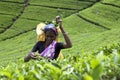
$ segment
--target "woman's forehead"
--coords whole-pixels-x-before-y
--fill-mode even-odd
[[[46,32],[47,35],[55,35],[55,33],[54,32],[49,30],[49,31]]]

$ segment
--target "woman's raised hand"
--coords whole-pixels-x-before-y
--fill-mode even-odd
[[[62,21],[63,20],[59,17],[61,16],[56,16],[56,23],[61,23]]]
[[[62,18],[61,20],[60,16],[56,16],[56,23],[59,24],[59,27],[62,27]]]

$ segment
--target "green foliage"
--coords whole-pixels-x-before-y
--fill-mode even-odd
[[[39,5],[52,7],[57,8],[66,8],[76,10],[84,9],[83,8],[88,6],[92,4],[92,2],[83,1],[73,0],[40,0],[42,1],[36,0],[30,0],[30,4],[33,5]]]
[[[73,55],[75,56],[68,55],[65,59],[61,60],[60,59],[56,60],[49,60],[44,58],[40,58],[39,60],[39,56],[37,60],[32,60],[28,62],[23,62],[23,58],[21,58],[18,62],[14,63],[10,63],[8,66],[1,68],[0,73],[0,78],[3,79],[15,79],[20,80],[33,79],[31,80],[45,79],[52,80],[50,79],[57,80],[66,80],[70,79],[75,80],[79,79],[82,80],[97,80],[101,79],[105,80],[114,79],[120,79],[119,75],[120,71],[119,68],[120,60],[120,51],[118,50],[120,46],[116,46],[109,49],[113,51],[112,52],[108,54],[110,55],[106,55],[105,50],[108,51],[108,49],[105,49],[103,52],[102,50],[100,51],[96,54],[93,53],[89,54],[85,53],[79,54]],[[119,56],[116,57],[116,55],[119,55]]]
[[[120,14],[119,16],[120,12],[120,8],[111,6],[110,5],[106,5],[98,3],[99,4],[96,4],[90,8],[87,9],[81,12],[79,12],[79,16],[80,15],[89,20],[97,23],[102,25],[103,26],[111,29],[115,28],[119,28],[120,23],[119,25],[120,19],[119,20]]]
[[[120,33],[120,28],[118,27],[120,24],[120,17],[119,12],[120,14],[119,5],[120,1],[118,0],[101,0],[99,3],[99,0],[43,0],[30,0],[28,3],[29,5],[24,6],[25,4],[24,0],[0,0],[0,31],[6,30],[4,32],[1,32],[0,37],[0,80],[40,80],[38,79],[47,80],[112,80],[119,80],[120,78],[120,67],[120,46],[119,44],[120,40],[119,31]],[[26,63],[23,62],[23,57],[31,50],[33,46],[36,42],[36,34],[35,29],[37,25],[39,22],[52,21],[55,17],[56,15],[60,15],[63,19],[63,25],[64,27],[71,39],[73,44],[73,47],[62,51],[65,57],[63,60],[57,59],[59,60],[48,61],[47,59],[43,59],[39,58],[35,61],[31,60],[30,62]],[[61,41],[65,41],[62,38],[63,36],[60,34]],[[110,27],[110,30],[106,29]],[[23,9],[23,5],[24,7],[26,9]],[[13,24],[10,26],[8,25]],[[79,13],[77,12],[80,11]]]
[[[9,39],[5,41],[1,41],[0,44],[1,48],[0,46],[0,59],[1,63],[0,61],[0,67],[1,65],[5,66],[11,61],[12,62],[13,60],[13,62],[18,60],[19,58],[23,57],[31,50],[33,46],[36,41],[36,36],[35,31],[30,31],[30,32],[23,34],[18,37],[17,37],[10,39]]]
[[[21,4],[13,3],[1,2],[0,0],[0,13],[6,14],[15,15],[15,16],[19,15],[20,11],[22,10],[22,6],[24,5]],[[17,6],[16,7],[16,5],[17,5]]]
[[[3,29],[7,27],[12,23],[12,18],[13,20],[14,16],[2,15],[0,15],[0,28],[4,28]]]
[[[55,17],[57,15],[61,15],[63,17],[69,16],[70,15],[76,11],[72,10],[58,9],[60,8],[56,9],[47,7],[35,6],[29,6],[29,8],[28,6],[22,16],[22,18],[35,19],[35,20],[46,21],[52,21]]]
[[[0,0],[0,1],[7,2],[7,1],[12,2],[22,2],[23,4],[24,0]]]
[[[97,32],[101,32],[106,31],[106,30],[102,28],[97,26],[97,25],[92,24],[82,19],[78,16],[75,14],[72,15],[64,19],[63,24],[64,25],[66,30],[69,32],[71,33],[69,34],[76,35],[74,34],[86,33]],[[74,27],[74,31],[73,29]]]
[[[103,3],[107,3],[113,5],[119,6],[120,8],[120,1],[118,0],[102,0]]]
[[[38,22],[40,21],[34,21],[25,19],[21,19],[21,18],[15,22],[14,25],[11,26],[9,30],[5,31],[4,33],[0,35],[0,41],[3,40],[8,39],[15,36],[19,35],[28,31],[34,30],[36,28],[36,24],[40,23]]]

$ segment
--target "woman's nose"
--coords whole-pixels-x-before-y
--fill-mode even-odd
[[[47,37],[48,40],[51,40],[51,37]]]

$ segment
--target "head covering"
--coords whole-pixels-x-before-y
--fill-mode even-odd
[[[47,31],[52,31],[56,34],[54,35],[58,35],[58,33],[57,29],[54,24],[49,24],[45,26],[44,29],[45,34]]]
[[[36,31],[37,35],[40,35],[44,33],[44,31],[43,30],[46,25],[46,24],[41,22],[41,23],[38,24],[36,28]]]

